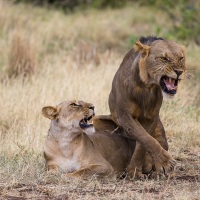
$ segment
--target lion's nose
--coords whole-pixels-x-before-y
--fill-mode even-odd
[[[175,74],[176,73],[178,77],[184,72],[182,71],[175,70]]]

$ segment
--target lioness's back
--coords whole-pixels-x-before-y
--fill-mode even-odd
[[[120,132],[121,130],[111,133],[109,132],[111,131],[99,131],[91,135],[88,135],[91,140],[96,147],[104,158],[112,165],[115,171],[119,172],[123,172],[126,168],[127,165],[129,164],[130,160],[135,148],[135,141],[133,140],[129,140],[121,135]]]

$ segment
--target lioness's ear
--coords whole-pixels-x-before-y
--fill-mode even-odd
[[[53,119],[55,119],[58,114],[57,108],[50,106],[46,106],[48,107],[44,107],[43,106],[42,111],[43,116],[52,120]]]
[[[146,60],[149,54],[150,48],[150,46],[142,44],[140,41],[136,41],[134,47],[135,51],[139,51],[141,54],[141,56],[139,62],[139,73],[141,80],[145,82],[146,83],[148,83],[148,73],[146,67]]]

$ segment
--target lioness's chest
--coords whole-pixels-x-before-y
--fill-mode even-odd
[[[63,171],[64,171],[68,173],[70,173],[79,169],[80,167],[80,166],[79,162],[78,162],[76,157],[67,158],[65,157],[58,157],[57,159],[56,157],[56,162],[58,162],[60,167],[62,170]]]
[[[61,138],[56,138],[56,139],[50,135],[47,139],[46,144],[44,150],[45,150],[45,154],[50,158],[49,161],[57,165],[61,168],[61,170],[66,172],[69,173],[78,170],[80,167],[79,158],[78,160],[79,155],[79,151],[76,150],[78,144],[75,143],[74,146],[72,142],[63,137]]]

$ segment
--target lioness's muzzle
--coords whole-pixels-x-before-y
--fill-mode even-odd
[[[92,115],[88,117],[84,117],[79,123],[79,126],[83,129],[88,128],[93,126],[93,124],[90,120],[93,118],[94,114],[95,116],[94,111]]]

